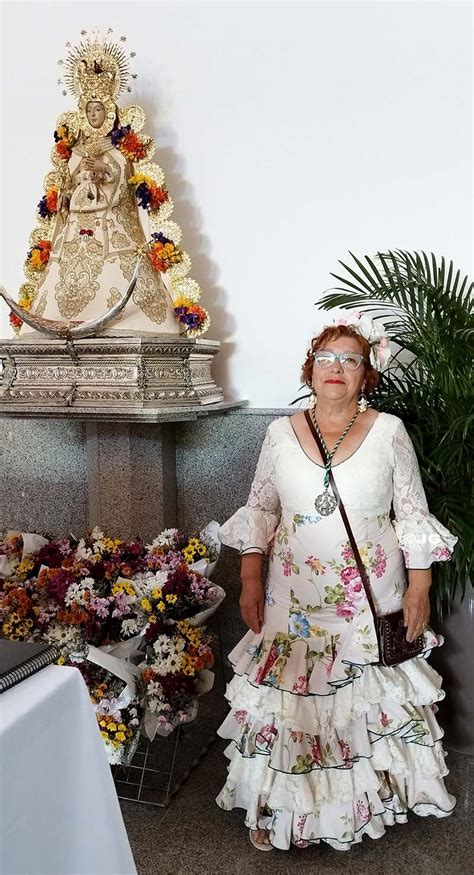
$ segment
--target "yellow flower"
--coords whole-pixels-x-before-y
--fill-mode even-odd
[[[32,570],[34,566],[34,562],[30,559],[26,558],[20,562],[17,568],[17,573],[22,574]]]
[[[161,601],[157,603],[157,609],[161,612],[163,612],[166,608],[165,602]]]
[[[152,624],[157,622],[157,619],[155,615],[149,615],[148,619],[151,624],[152,622]]]
[[[152,606],[148,598],[143,598],[140,603],[143,609],[147,612],[151,612],[152,610]]]
[[[107,740],[108,740],[109,737],[107,732],[102,730],[100,733],[101,737]]]
[[[108,726],[108,730],[114,732],[118,731],[117,730],[117,727],[115,723],[113,722],[111,722]]]
[[[105,727],[107,726],[105,725],[107,725],[105,720],[101,720],[99,723],[100,726]]]
[[[119,723],[121,724],[118,724],[118,730],[122,731],[126,731],[127,727],[123,723]]]
[[[206,554],[206,550],[205,546],[201,544],[197,549],[197,551],[199,554],[199,555],[203,556]]]
[[[177,600],[177,595],[175,594],[167,594],[166,597],[166,601],[171,604],[175,604]]]
[[[60,656],[57,661],[58,666],[59,665],[63,665],[65,662],[65,660],[63,656]]]
[[[116,740],[120,742],[121,742],[125,741],[126,737],[124,732],[120,731],[118,732],[116,732],[115,737]]]
[[[157,600],[161,599],[162,597],[162,589],[158,587],[153,590],[152,591],[152,597]]]

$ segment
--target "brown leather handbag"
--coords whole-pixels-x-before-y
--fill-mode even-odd
[[[355,560],[373,617],[378,642],[380,663],[385,666],[393,666],[420,655],[424,648],[424,635],[420,636],[411,642],[407,641],[403,610],[396,611],[382,616],[377,615],[368,574],[360,555],[347,515],[345,508],[336,485],[332,471],[330,470],[329,480],[332,491],[337,503],[349,540]],[[327,458],[325,451],[308,411],[304,411],[306,420],[323,459]]]

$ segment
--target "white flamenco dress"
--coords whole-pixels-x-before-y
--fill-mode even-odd
[[[406,821],[409,809],[421,815],[445,816],[451,812],[456,801],[445,789],[443,778],[447,773],[435,705],[444,697],[440,677],[425,659],[431,649],[443,642],[430,631],[425,634],[425,653],[396,667],[380,667],[373,619],[339,511],[322,518],[315,511],[314,498],[322,492],[324,469],[305,454],[294,433],[289,416],[274,421],[268,428],[248,502],[220,529],[221,542],[243,551],[254,547],[270,554],[263,627],[259,635],[249,631],[229,656],[236,674],[226,689],[231,710],[218,732],[232,741],[225,752],[230,760],[227,782],[216,800],[222,809],[245,808],[247,827],[269,829],[272,845],[282,849],[325,841],[336,849],[347,850],[366,834],[376,839],[384,834],[386,825]],[[334,474],[364,563],[368,571],[379,615],[400,609],[406,585],[406,568],[428,568],[433,561],[449,559],[456,540],[428,511],[415,452],[402,421],[394,416],[380,412],[361,446],[348,458],[334,467]]]

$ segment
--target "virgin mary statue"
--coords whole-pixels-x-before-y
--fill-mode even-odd
[[[181,229],[170,218],[173,205],[166,188],[163,171],[151,161],[155,147],[153,139],[142,134],[145,118],[143,110],[135,105],[120,107],[116,100],[122,91],[128,90],[129,58],[122,47],[95,33],[70,50],[67,58],[63,63],[63,83],[78,100],[77,110],[61,114],[56,126],[52,156],[54,168],[45,178],[45,192],[38,206],[38,225],[32,232],[25,270],[28,281],[20,288],[19,303],[25,319],[31,316],[71,324],[93,321],[110,311],[125,295],[133,277],[138,275],[132,296],[121,315],[109,322],[110,333],[201,335],[209,326],[209,315],[197,304],[200,294],[198,283],[188,277],[191,263],[188,255],[180,249]],[[18,331],[23,323],[17,312],[11,314],[12,325]]]

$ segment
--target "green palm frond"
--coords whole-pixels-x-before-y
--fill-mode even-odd
[[[474,500],[473,496],[474,420],[473,359],[474,347],[473,284],[452,262],[429,253],[396,249],[378,253],[375,257],[358,257],[352,253],[349,263],[339,261],[342,271],[330,275],[338,282],[316,305],[322,309],[355,308],[383,321],[395,346],[395,353],[375,395],[376,407],[403,418],[414,442],[431,511],[459,538],[452,562],[434,564],[434,573],[436,605],[441,614],[444,605],[450,605],[457,594],[464,595],[472,572],[471,557],[474,545]]]

